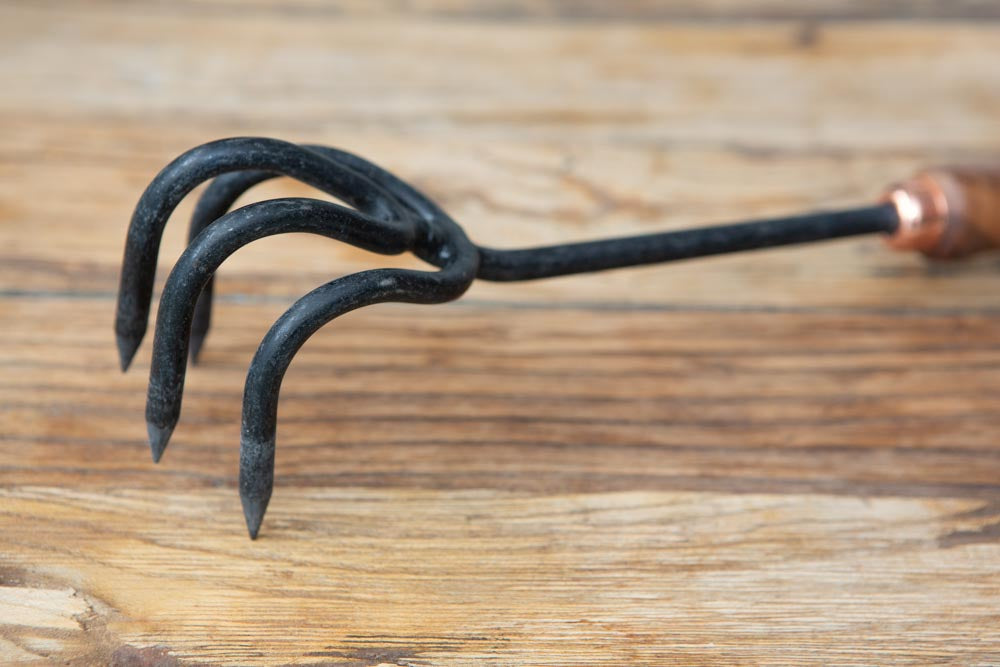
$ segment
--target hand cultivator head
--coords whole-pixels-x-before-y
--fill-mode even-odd
[[[240,493],[250,534],[255,537],[272,491],[278,392],[285,372],[297,350],[316,330],[343,313],[378,302],[438,303],[457,298],[469,287],[478,270],[479,254],[458,226],[423,195],[379,167],[350,154],[324,147],[300,146],[268,139],[226,139],[195,148],[168,165],[148,187],[137,206],[129,229],[119,294],[116,330],[122,368],[126,370],[146,331],[159,245],[165,224],[174,208],[197,184],[218,176],[199,201],[191,225],[190,244],[170,274],[159,303],[146,413],[153,459],[159,461],[180,415],[187,356],[196,358],[210,321],[212,275],[225,259],[241,247],[265,236],[295,232],[318,234],[383,254],[413,253],[441,270],[434,272],[389,269],[366,271],[329,282],[301,298],[275,323],[262,342],[252,362],[245,387],[240,467]],[[354,209],[316,199],[292,198],[261,202],[227,213],[230,206],[250,186],[276,176],[292,176],[352,205]]]
[[[272,326],[260,345],[249,368],[244,394],[239,489],[250,536],[255,539],[272,492],[278,396],[283,376],[296,352],[315,331],[343,313],[379,302],[440,303],[461,297],[475,278],[502,281],[527,280],[870,233],[890,233],[904,248],[913,234],[922,233],[920,249],[925,252],[964,223],[981,237],[976,216],[955,214],[955,201],[942,209],[944,198],[926,190],[941,178],[894,190],[886,203],[850,210],[524,250],[495,250],[474,245],[455,222],[427,197],[381,168],[355,155],[323,146],[304,146],[263,138],[232,138],[205,144],[183,154],[160,172],[142,195],[130,223],[121,278],[115,327],[122,369],[127,369],[146,331],[159,246],[165,224],[178,203],[199,184],[214,178],[198,202],[190,227],[189,245],[168,277],[160,302],[155,331],[146,413],[152,456],[158,462],[179,419],[187,358],[196,361],[210,324],[213,274],[228,256],[244,245],[267,236],[293,232],[318,234],[382,254],[412,253],[440,270],[430,271],[387,269],[364,271],[322,285],[300,299]],[[286,198],[257,203],[229,212],[236,199],[255,184],[279,176],[293,177],[346,203],[348,207],[316,199]],[[980,192],[1000,199],[1000,178],[993,172]],[[975,250],[993,244],[967,244]],[[937,201],[937,208],[919,203]]]

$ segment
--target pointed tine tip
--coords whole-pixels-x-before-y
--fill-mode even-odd
[[[199,361],[201,352],[205,339],[205,334],[198,334],[192,333],[189,343],[189,358],[192,365],[197,365]]]
[[[256,540],[260,529],[263,518],[267,508],[268,500],[259,498],[254,498],[241,495],[241,500],[249,536],[251,540]]]
[[[116,339],[119,356],[121,371],[126,373],[135,355],[141,341],[141,339],[134,339],[120,334],[116,334]]]
[[[147,427],[152,457],[154,463],[158,463],[163,454],[171,436],[173,429],[172,427],[161,427],[147,421]]]

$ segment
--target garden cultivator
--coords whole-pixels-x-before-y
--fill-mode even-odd
[[[933,169],[889,190],[881,203],[853,209],[622,238],[527,249],[501,250],[478,246],[469,239],[458,224],[427,197],[387,171],[359,157],[337,149],[258,138],[233,138],[207,143],[180,156],[161,171],[143,193],[129,226],[117,306],[116,333],[122,369],[127,369],[146,331],[161,235],[174,207],[199,184],[214,178],[198,202],[191,224],[188,246],[169,275],[158,309],[146,410],[153,460],[160,460],[180,415],[187,358],[196,361],[210,325],[213,273],[239,247],[268,236],[293,232],[317,234],[385,255],[410,252],[439,270],[380,269],[360,272],[323,284],[296,302],[267,332],[250,365],[244,390],[239,477],[240,495],[250,536],[256,539],[273,487],[278,396],[284,374],[297,351],[315,331],[338,316],[355,309],[382,302],[440,303],[459,298],[475,280],[520,281],[866,234],[885,234],[892,245],[938,258],[959,257],[1000,245],[1000,168]],[[229,212],[235,201],[252,186],[280,175],[295,178],[349,205],[308,198],[285,198],[255,203]]]

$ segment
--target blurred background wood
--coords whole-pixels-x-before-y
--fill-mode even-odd
[[[435,195],[478,242],[509,247],[625,234],[868,201],[887,183],[927,164],[1000,157],[1000,13],[993,2],[571,2],[558,0],[242,3],[226,0],[139,4],[7,1],[0,13],[0,662],[163,665],[216,664],[996,664],[1000,659],[1000,274],[996,257],[959,265],[930,265],[863,239],[520,285],[477,284],[461,302],[441,307],[382,306],[346,316],[309,342],[286,378],[280,421],[276,492],[259,542],[246,540],[235,484],[241,391],[246,366],[267,326],[299,295],[339,274],[399,262],[298,235],[268,240],[239,252],[220,273],[221,305],[200,366],[190,374],[184,416],[162,465],[150,464],[142,419],[149,339],[128,376],[118,373],[112,331],[113,296],[127,221],[141,189],[168,160],[195,144],[222,136],[257,134],[345,147],[381,163]],[[182,248],[189,200],[166,232],[160,281]],[[308,195],[310,190],[284,180],[258,188],[254,197]]]

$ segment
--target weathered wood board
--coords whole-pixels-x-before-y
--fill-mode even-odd
[[[0,663],[149,665],[999,664],[1000,642],[1000,273],[995,257],[960,265],[930,265],[863,239],[520,285],[477,284],[462,301],[444,306],[381,306],[347,315],[309,341],[285,381],[280,416],[276,491],[259,541],[246,539],[235,483],[241,395],[247,364],[267,327],[296,297],[337,275],[369,267],[413,264],[299,236],[269,239],[239,252],[220,272],[220,307],[200,366],[190,372],[182,421],[161,465],[149,462],[143,418],[149,339],[129,374],[119,374],[111,327],[118,266],[131,207],[155,171],[184,149],[219,136],[256,134],[341,146],[374,159],[431,192],[480,243],[509,247],[618,235],[868,201],[885,183],[927,163],[1000,157],[1000,17],[994,3],[872,2],[456,2],[191,2],[167,4],[8,2],[0,10]],[[189,200],[166,231],[159,280],[182,250]],[[253,197],[308,195],[309,189],[284,181],[259,187]]]

